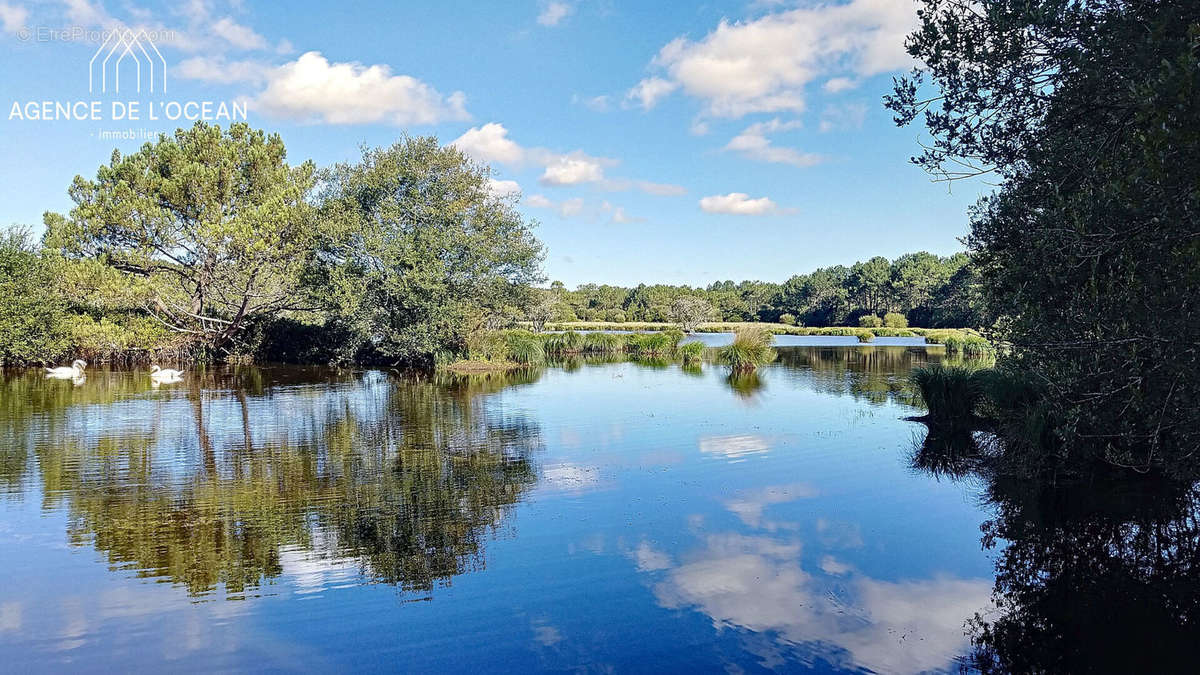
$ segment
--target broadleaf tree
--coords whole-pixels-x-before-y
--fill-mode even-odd
[[[462,352],[467,334],[488,327],[489,317],[513,307],[528,308],[533,298],[532,284],[541,282],[542,246],[516,208],[514,199],[492,192],[490,169],[471,160],[455,147],[441,145],[433,137],[406,137],[388,148],[364,149],[359,163],[337,165],[326,177],[321,219],[330,225],[330,233],[321,248],[317,264],[318,292],[326,301],[331,313],[355,331],[358,354],[397,363],[426,363],[439,353]]]

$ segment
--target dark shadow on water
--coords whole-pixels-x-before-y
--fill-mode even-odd
[[[971,436],[944,437],[934,434],[925,438],[911,456],[912,467],[938,477],[979,479],[984,486],[984,502],[994,515],[982,525],[982,546],[997,551],[994,593],[995,610],[973,618],[968,628],[975,650],[967,668],[990,672],[1191,672],[1200,631],[1200,484],[1099,468],[1086,474],[1014,476],[1010,461],[998,462],[988,454],[988,445]]]

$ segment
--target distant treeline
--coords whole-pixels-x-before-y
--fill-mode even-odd
[[[751,321],[780,322],[809,326],[858,326],[865,315],[903,314],[910,326],[932,328],[980,327],[984,322],[977,278],[965,252],[943,258],[925,251],[900,256],[893,261],[880,256],[848,266],[837,265],[794,276],[782,283],[758,281],[720,281],[703,287],[641,284],[635,287],[584,284],[571,291],[556,281],[551,288],[553,321],[679,321],[679,299],[694,298],[707,303],[705,320],[739,322]]]

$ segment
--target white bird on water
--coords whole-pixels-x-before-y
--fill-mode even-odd
[[[75,360],[70,367],[46,368],[46,377],[50,378],[67,379],[74,379],[83,377],[87,363],[83,360]]]
[[[150,377],[156,383],[165,383],[178,382],[182,380],[184,375],[182,371],[171,369],[162,369],[156,364],[151,367]]]

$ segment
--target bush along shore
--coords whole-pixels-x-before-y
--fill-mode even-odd
[[[868,343],[879,337],[923,337],[927,343],[945,346],[947,353],[968,356],[996,356],[997,348],[979,333],[970,329],[899,328],[886,326],[862,327],[809,327],[761,322],[707,322],[697,324],[692,331],[698,333],[735,333],[751,326],[773,335],[857,337],[860,342]],[[680,330],[679,324],[660,322],[550,322],[545,324],[544,330],[555,332],[575,332],[616,331],[633,333]]]
[[[548,359],[578,356],[631,356],[636,358],[677,359],[690,365],[701,362],[709,350],[700,342],[681,343],[687,336],[679,329],[625,334],[572,331],[545,333],[536,333],[522,329],[507,329],[484,332],[468,340],[468,351],[460,358],[449,352],[439,355],[438,366],[448,370],[464,372],[475,372],[491,370],[507,370],[544,365]]]

